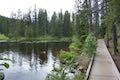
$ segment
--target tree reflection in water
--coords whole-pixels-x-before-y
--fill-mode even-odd
[[[58,59],[59,50],[62,49],[67,50],[69,45],[69,43],[65,42],[61,43],[0,43],[0,58],[9,59],[11,60],[9,61],[7,61],[10,65],[10,68],[9,69],[5,71],[5,80],[44,80],[44,79],[49,72],[50,74],[50,72],[53,68],[53,64],[59,64],[59,57]],[[3,60],[5,61],[7,60]]]

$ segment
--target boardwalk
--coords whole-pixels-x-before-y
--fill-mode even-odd
[[[97,47],[97,51],[93,65],[92,69],[90,73],[89,79],[87,80],[119,80],[119,76],[118,71],[115,65],[114,64],[114,63],[105,45],[105,44],[104,40],[100,39],[99,41],[98,39],[97,45],[98,43]]]

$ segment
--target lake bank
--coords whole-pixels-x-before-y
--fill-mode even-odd
[[[15,42],[28,43],[40,43],[53,42],[72,42],[72,38],[58,38],[60,39],[54,38],[49,39],[41,38],[42,39],[36,38],[28,38],[30,39],[25,38],[21,38],[19,39],[12,39],[4,40],[0,40],[0,42]]]

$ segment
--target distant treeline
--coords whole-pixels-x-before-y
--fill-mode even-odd
[[[3,17],[5,16],[0,16],[0,33],[3,34],[4,34],[10,38],[24,37],[33,38],[42,36],[47,35],[55,37],[72,37],[72,35],[76,34],[80,35],[84,35],[84,34],[88,33],[88,28],[89,22],[85,12],[70,13],[69,11],[65,11],[63,14],[62,10],[59,12],[58,13],[54,12],[50,19],[47,12],[47,10],[43,9],[39,9],[39,12],[35,7],[33,11],[29,9],[29,12],[25,14],[22,14],[21,10],[19,9],[17,13],[17,14],[12,13],[11,16],[11,18]]]
[[[46,10],[42,9],[41,8],[38,12],[35,7],[34,11],[29,10],[29,12],[28,13],[23,15],[20,9],[18,10],[17,14],[12,13],[11,16],[11,18],[3,17],[5,16],[0,16],[0,33],[3,34],[4,34],[9,37],[38,37],[46,35],[61,37],[63,36],[64,37],[71,37],[73,33],[73,24],[72,26],[73,21],[70,13],[71,12],[65,11],[63,15],[62,9],[59,13],[54,12],[52,16],[51,15],[51,19],[48,18],[48,14]]]

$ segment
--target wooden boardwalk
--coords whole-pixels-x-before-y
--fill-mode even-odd
[[[97,43],[97,53],[96,53],[92,68],[90,74],[89,79],[87,80],[120,80],[120,73],[119,75],[118,69],[117,69],[115,64],[111,57],[111,56],[108,51],[106,47],[105,43],[103,39],[99,39]]]

